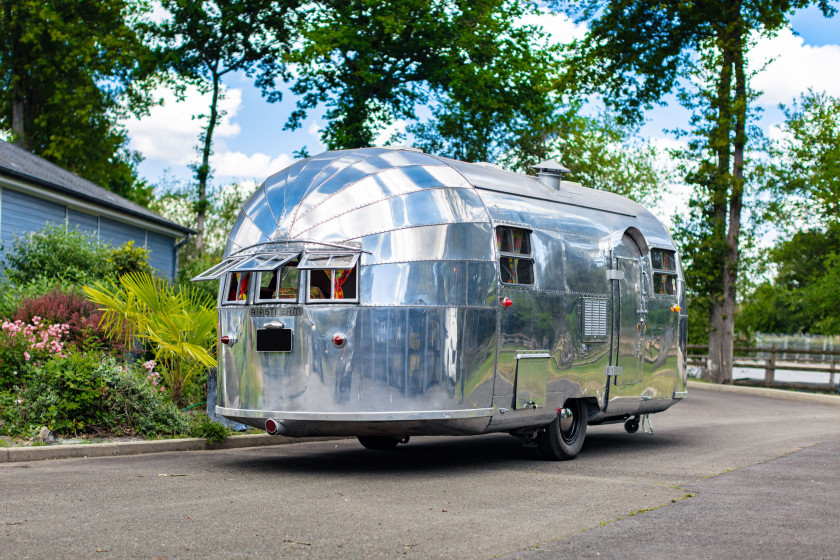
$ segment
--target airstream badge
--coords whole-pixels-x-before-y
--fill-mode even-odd
[[[296,316],[303,316],[303,311],[302,307],[296,306],[255,306],[250,308],[250,315],[253,317],[273,317]]]

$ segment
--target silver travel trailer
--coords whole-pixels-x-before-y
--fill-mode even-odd
[[[539,178],[509,172],[491,164],[460,162],[405,148],[369,148],[324,153],[298,162],[268,178],[246,202],[229,235],[223,261],[193,280],[220,279],[217,412],[225,417],[278,434],[293,436],[355,435],[366,448],[386,449],[407,441],[410,435],[459,435],[509,432],[535,445],[549,459],[571,459],[580,451],[587,425],[624,421],[627,431],[637,431],[641,416],[666,409],[686,396],[686,326],[684,280],[676,248],[665,227],[643,206],[622,197],[561,180],[564,168],[553,161],[538,166]]]

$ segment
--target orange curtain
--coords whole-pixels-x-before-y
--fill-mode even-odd
[[[353,269],[346,270],[338,270],[333,280],[334,288],[334,299],[344,299],[344,296],[342,286],[346,282],[350,275],[353,271]],[[332,278],[332,270],[328,270],[330,271],[326,271],[328,277]]]

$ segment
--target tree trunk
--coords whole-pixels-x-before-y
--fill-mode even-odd
[[[198,181],[197,221],[195,243],[197,254],[201,255],[203,251],[204,237],[208,203],[207,198],[207,184],[210,174],[209,158],[212,152],[212,137],[218,118],[218,101],[220,89],[220,75],[214,70],[213,77],[212,98],[211,103],[209,121],[204,133],[201,165],[195,170]]]
[[[713,295],[710,319],[708,370],[710,380],[717,383],[731,383],[734,348],[734,333],[743,185],[744,181],[743,170],[746,135],[745,131],[747,102],[743,52],[743,34],[741,25],[740,2],[731,4],[730,24],[722,33],[720,45],[722,51],[718,90],[718,112],[716,136],[714,147],[718,154],[718,166],[714,185],[715,237],[724,237],[723,258],[721,277],[721,292]],[[734,72],[734,98],[731,93]]]

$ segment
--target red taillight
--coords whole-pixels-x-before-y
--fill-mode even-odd
[[[346,336],[342,333],[335,333],[332,338],[332,342],[336,347],[341,348],[345,346],[346,342]]]
[[[223,335],[220,340],[223,344],[228,345],[230,342],[230,337],[227,335]]]
[[[507,308],[511,307],[513,303],[511,299],[507,297],[505,297],[500,299],[500,305],[503,307]]]
[[[268,419],[265,423],[265,429],[268,434],[273,435],[277,433],[278,429],[278,425],[276,421],[272,419]]]

